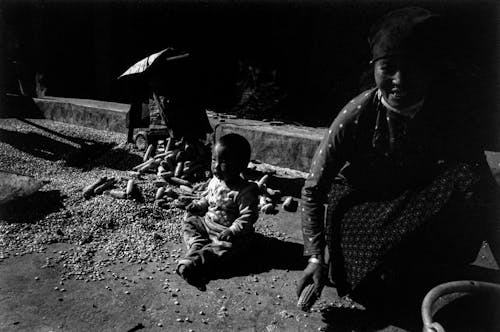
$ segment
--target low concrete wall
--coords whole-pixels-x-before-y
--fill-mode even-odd
[[[46,97],[48,98],[34,98],[35,103],[42,113],[45,118],[54,120],[93,128],[125,133],[127,132],[126,121],[127,113],[129,109],[129,105],[109,102],[102,102],[82,99]]]
[[[252,159],[256,159],[269,164],[307,172],[309,171],[311,160],[320,141],[327,128],[319,128],[299,127],[286,125],[278,126],[273,126],[266,122],[247,120],[225,120],[225,122],[220,122],[214,126],[217,138],[228,133],[236,133],[241,135],[248,139],[252,147]]]
[[[209,120],[216,133],[216,137],[232,132],[240,134],[248,139],[252,147],[252,158],[270,164],[302,171],[308,171],[311,159],[326,129],[322,129],[285,125],[274,126],[267,122],[241,119],[232,119],[209,112]],[[48,119],[104,130],[127,133],[126,118],[130,105],[117,103],[73,98],[47,97],[33,99],[42,116]]]

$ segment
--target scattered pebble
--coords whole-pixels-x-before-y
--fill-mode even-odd
[[[38,158],[0,141],[0,153],[10,157],[2,159],[2,170],[31,174],[49,182],[42,190],[60,192],[62,206],[54,211],[39,211],[35,209],[26,209],[0,224],[0,235],[3,233],[1,259],[36,252],[42,252],[53,257],[46,257],[43,267],[56,267],[61,269],[62,280],[81,280],[86,283],[114,279],[128,279],[112,273],[111,269],[116,263],[135,264],[138,272],[144,271],[148,262],[155,262],[159,271],[170,268],[173,255],[169,247],[163,244],[182,242],[181,222],[185,211],[176,208],[164,209],[156,207],[153,200],[156,189],[153,182],[155,175],[146,173],[138,185],[144,194],[145,201],[118,200],[106,195],[98,195],[88,200],[83,199],[81,188],[103,176],[117,179],[116,188],[123,190],[129,178],[127,171],[137,164],[134,159],[141,158],[143,154],[123,142],[126,135],[42,119],[29,120],[37,124],[64,135],[55,135],[47,130],[42,130],[14,119],[3,119],[0,128],[15,128],[16,132],[38,134],[60,143],[50,159]],[[76,143],[80,139],[97,142],[96,149],[89,152],[85,159],[68,168],[69,162],[76,162],[70,154],[80,157],[81,146]],[[274,224],[256,223],[256,232],[283,240],[286,235],[276,230]],[[61,243],[76,246],[71,249],[46,251],[48,244]],[[101,147],[111,147],[103,153]],[[254,275],[253,280],[258,283],[259,278]],[[180,248],[175,256],[182,253]],[[30,221],[28,228],[25,219]],[[41,208],[44,203],[37,203]],[[38,275],[34,280],[41,280]],[[76,139],[69,140],[63,136]],[[146,278],[152,280],[152,275]],[[104,286],[110,291],[110,286]],[[171,273],[167,270],[162,273]]]

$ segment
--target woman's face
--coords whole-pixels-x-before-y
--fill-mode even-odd
[[[410,106],[418,102],[424,98],[426,94],[431,81],[431,70],[417,61],[401,56],[392,56],[394,57],[383,58],[376,61],[374,67],[374,76],[376,84],[383,96],[390,106],[397,108],[402,108]]]

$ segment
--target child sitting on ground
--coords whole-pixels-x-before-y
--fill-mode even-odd
[[[187,246],[187,252],[184,258],[178,262],[177,273],[189,283],[201,289],[205,287],[207,274],[221,267],[227,266],[229,261],[234,260],[248,245],[249,236],[254,232],[254,224],[258,218],[258,187],[254,182],[250,182],[242,178],[240,173],[246,169],[250,160],[251,148],[247,140],[242,136],[235,134],[228,134],[221,137],[215,146],[212,167],[214,176],[210,181],[207,189],[200,200],[194,201],[186,207],[187,212],[183,221],[183,239]]]

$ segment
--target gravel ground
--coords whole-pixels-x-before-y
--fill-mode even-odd
[[[87,296],[102,293],[77,293],[80,285],[87,285],[89,289],[103,287],[109,299],[109,303],[120,306],[115,310],[102,310],[102,324],[107,324],[108,314],[129,310],[114,322],[115,330],[134,330],[132,322],[139,321],[148,325],[150,329],[161,328],[162,324],[184,324],[185,330],[193,326],[200,330],[220,331],[249,322],[268,331],[289,330],[315,330],[321,325],[317,316],[320,310],[344,309],[357,323],[364,319],[353,315],[363,308],[347,297],[337,298],[330,288],[310,315],[296,311],[293,282],[300,274],[300,262],[294,262],[294,271],[279,267],[259,275],[251,273],[213,282],[210,292],[200,293],[186,286],[179,278],[172,276],[176,261],[182,254],[180,224],[184,211],[175,207],[164,209],[153,204],[156,188],[153,183],[156,178],[155,174],[147,174],[137,182],[143,196],[139,200],[117,199],[103,194],[85,200],[81,189],[103,176],[118,178],[116,187],[124,190],[131,175],[127,172],[142,161],[142,153],[124,143],[126,135],[46,120],[34,120],[0,119],[0,169],[33,176],[37,179],[50,181],[40,191],[26,199],[2,206],[0,210],[0,268],[26,259],[28,268],[40,258],[42,271],[33,268],[31,281],[21,280],[17,291],[12,287],[2,294],[19,294],[16,298],[2,302],[12,311],[6,317],[11,320],[16,312],[29,313],[32,301],[51,301],[40,285],[54,273],[57,284],[50,284],[49,291],[66,294],[63,302],[60,294],[44,314],[36,314],[35,326],[56,308],[63,314],[72,297],[83,306],[98,300]],[[294,213],[280,211],[278,215],[260,218],[256,225],[257,232],[273,239],[290,241],[292,232],[300,232],[300,227],[292,228],[291,223],[279,222],[275,219],[298,218]],[[274,179],[283,178],[282,189],[300,187],[305,174],[297,171],[274,168],[268,165],[255,163],[254,170],[275,173]],[[139,302],[141,306],[131,308],[125,304],[132,300],[115,301],[121,295]],[[83,312],[92,316],[84,322],[94,322],[98,316],[93,307]],[[286,250],[296,250],[298,234],[294,234]],[[12,277],[3,280],[6,285],[16,285],[17,275],[11,271]],[[335,316],[335,327],[342,325],[340,318]],[[78,313],[78,306],[73,304],[71,313]],[[13,303],[23,303],[23,308],[18,310]],[[141,318],[136,312],[148,314],[148,318]],[[63,320],[58,316],[50,318],[54,322]],[[386,331],[402,331],[393,326]],[[127,328],[115,329],[120,322]],[[296,253],[287,252],[295,261]],[[141,298],[140,293],[155,295]],[[129,316],[131,321],[120,321]],[[269,250],[270,258],[275,253]],[[75,330],[90,330],[83,327]]]
[[[287,272],[273,272],[283,274],[283,281],[276,275],[260,277],[252,274],[227,281],[215,281],[213,286],[221,285],[206,295],[196,293],[175,277],[169,279],[174,272],[176,261],[182,254],[181,221],[184,211],[175,207],[164,209],[154,204],[156,174],[147,174],[136,182],[142,193],[142,200],[117,199],[107,195],[97,195],[87,200],[83,197],[82,188],[104,176],[118,178],[117,188],[124,190],[131,175],[127,172],[134,166],[142,162],[142,152],[135,150],[133,146],[121,143],[125,141],[125,135],[46,120],[1,119],[0,124],[0,169],[32,176],[49,182],[40,191],[25,199],[4,205],[0,210],[0,262],[10,266],[21,260],[41,260],[40,269],[31,271],[36,276],[19,284],[15,283],[15,271],[10,270],[2,288],[9,284],[6,294],[15,294],[17,286],[28,290],[30,301],[51,301],[52,296],[46,295],[46,291],[67,294],[64,301],[70,301],[72,295],[86,303],[94,301],[84,295],[72,294],[80,289],[75,283],[84,282],[91,290],[105,282],[105,290],[136,297],[147,287],[154,287],[147,292],[158,294],[147,307],[143,303],[137,311],[149,313],[149,317],[143,322],[161,327],[161,321],[169,321],[163,314],[166,305],[177,309],[166,315],[178,316],[177,324],[188,319],[180,316],[184,311],[193,315],[188,299],[192,298],[194,308],[212,311],[215,294],[217,312],[196,320],[196,324],[206,325],[210,321],[219,322],[221,329],[230,328],[231,324],[247,324],[263,313],[262,322],[253,322],[275,329],[281,324],[318,325],[316,317],[294,313],[294,297],[284,293],[293,293],[294,287]],[[255,230],[268,238],[288,241],[290,237],[283,228],[279,229],[273,223],[275,216],[270,216],[267,221],[259,220]],[[64,308],[57,309],[62,297],[58,297],[50,306],[56,313],[48,320],[37,320],[47,313],[4,324],[34,324],[53,323],[62,319],[57,315],[65,313]],[[272,171],[279,177],[297,178],[302,175],[292,170],[274,169],[268,165],[256,164],[254,170]],[[165,294],[173,294],[172,299],[177,299],[177,293],[187,301],[186,308],[176,301],[161,301],[160,309],[148,309]],[[241,281],[250,280],[257,299],[256,313],[252,308],[253,297],[244,296]],[[48,289],[37,287],[30,282],[46,283],[55,270],[57,283]],[[6,309],[22,303],[25,293],[20,291],[15,299],[4,302]],[[248,316],[229,317],[225,307],[244,313],[248,304]],[[229,300],[222,292],[223,284],[225,289],[236,294],[236,298]],[[18,310],[12,310],[3,317],[10,321]],[[20,312],[27,313],[30,307],[24,304]],[[78,305],[71,305],[72,312],[78,312]],[[351,307],[351,302],[340,303],[336,304]],[[133,311],[129,316],[137,319],[137,312]],[[302,247],[296,243],[289,247],[295,249]],[[210,330],[220,330],[217,326],[211,326]],[[300,262],[294,258],[295,267]],[[126,307],[119,310],[135,310]]]
[[[169,252],[170,244],[181,242],[181,221],[184,211],[177,208],[165,209],[155,206],[154,197],[156,190],[153,183],[156,178],[154,174],[147,174],[137,183],[143,194],[143,200],[116,199],[107,195],[98,195],[87,200],[83,198],[82,188],[103,176],[118,178],[117,188],[125,189],[129,177],[127,171],[142,161],[142,153],[134,149],[131,145],[120,143],[125,141],[125,135],[46,120],[29,120],[5,119],[0,122],[0,169],[33,176],[37,179],[50,181],[39,192],[29,198],[3,207],[0,213],[0,259],[36,252],[43,252],[50,243],[66,243],[75,245],[72,250],[58,252],[58,256],[46,261],[45,267],[61,264],[64,268],[62,279],[73,278],[86,280],[102,280],[108,266],[117,260],[132,263],[157,262],[160,266],[169,263],[168,258],[177,258],[180,254]],[[283,239],[287,238],[286,234],[273,229],[272,225],[262,224],[257,226],[257,231],[265,235]],[[280,174],[297,176],[292,170],[279,170]],[[267,167],[260,165],[256,168]]]

